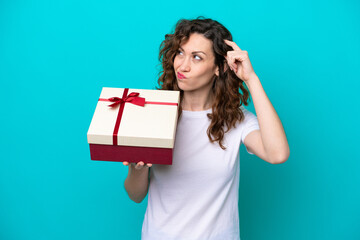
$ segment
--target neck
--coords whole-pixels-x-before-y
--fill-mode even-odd
[[[190,111],[203,111],[211,108],[214,98],[213,94],[211,90],[208,90],[202,94],[198,92],[186,92],[184,91],[183,99],[181,105],[183,110]]]

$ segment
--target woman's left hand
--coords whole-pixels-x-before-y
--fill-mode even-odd
[[[247,51],[244,51],[239,48],[236,43],[228,40],[224,39],[225,43],[233,48],[233,51],[228,51],[226,56],[225,57],[231,70],[233,70],[237,77],[244,81],[245,83],[251,79],[252,77],[256,76],[249,58],[248,53]]]

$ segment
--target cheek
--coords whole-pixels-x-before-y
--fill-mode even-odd
[[[203,68],[199,69],[199,74],[202,76],[207,77],[205,78],[212,76],[212,69],[208,67],[201,67]]]
[[[179,65],[179,62],[177,57],[175,57],[173,62],[173,66],[175,70]]]

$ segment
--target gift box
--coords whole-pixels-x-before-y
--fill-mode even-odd
[[[142,161],[146,163],[171,165],[178,117],[178,108],[180,97],[180,91],[135,89],[123,88],[112,88],[104,87],[101,92],[87,135],[90,151],[91,160],[129,162],[137,162]]]

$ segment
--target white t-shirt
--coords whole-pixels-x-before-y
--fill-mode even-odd
[[[259,128],[257,117],[252,113],[241,107],[246,118],[225,134],[223,144],[227,149],[221,149],[218,142],[210,143],[207,133],[207,129],[211,121],[206,115],[213,110],[197,111],[183,111],[177,126],[176,138],[173,153],[173,165],[153,165],[150,169],[150,182],[148,196],[148,203],[142,228],[142,240],[240,240],[238,205],[238,196],[240,175],[239,149],[247,134]]]

